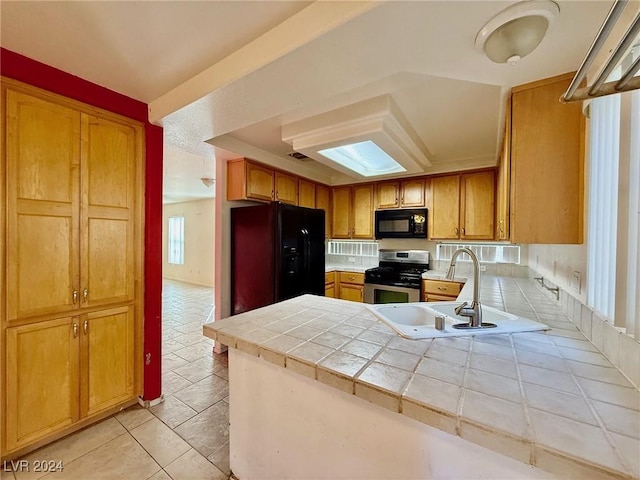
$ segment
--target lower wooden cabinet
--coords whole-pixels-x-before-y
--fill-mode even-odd
[[[452,301],[456,299],[465,283],[456,282],[427,279],[422,279],[422,295],[423,301],[431,302],[434,301]]]
[[[134,339],[135,331],[133,310],[129,307],[122,307],[87,314],[86,318],[82,318],[81,347],[81,360],[80,364],[82,373],[81,396],[81,410],[82,416],[90,416],[117,405],[135,397],[134,381],[135,375]]]
[[[326,273],[325,274],[325,297],[335,298],[335,272],[328,272]]]
[[[4,417],[6,424],[5,453],[17,450],[73,424],[79,419],[79,346],[79,318],[66,317],[59,319],[10,328],[6,330],[7,359],[6,392],[6,411]]]
[[[6,394],[6,443],[3,450],[7,455],[48,437],[76,423],[133,399],[139,394],[136,387],[135,342],[136,332],[133,307],[125,306],[106,310],[8,328],[6,332],[7,363],[6,368],[7,389]]]
[[[364,273],[343,272],[339,272],[339,298],[346,300],[357,302],[364,302]]]

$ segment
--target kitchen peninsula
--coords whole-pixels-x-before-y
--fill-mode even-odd
[[[313,474],[313,478],[638,478],[638,390],[572,326],[531,280],[485,276],[482,281],[482,295],[489,299],[496,291],[512,314],[529,305],[542,321],[553,319],[554,328],[547,332],[443,338],[417,341],[403,339],[375,319],[364,304],[306,295],[203,326],[205,335],[229,347],[230,387],[230,444],[231,468],[239,478],[294,478]],[[473,282],[467,282],[458,299],[466,298]]]

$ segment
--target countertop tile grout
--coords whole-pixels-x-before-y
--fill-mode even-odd
[[[571,348],[571,337],[554,335],[558,329],[552,329],[544,333],[523,333],[520,342],[518,334],[501,334],[500,336],[508,335],[509,351],[513,358],[509,361],[502,341],[482,341],[478,336],[464,337],[469,339],[468,349],[460,351],[457,347],[465,347],[456,343],[456,347],[447,339],[431,339],[422,355],[394,347],[393,340],[399,338],[396,334],[390,335],[388,329],[377,320],[365,327],[367,318],[373,318],[363,305],[341,300],[306,295],[280,303],[277,308],[266,307],[255,312],[247,312],[240,318],[234,317],[206,325],[204,329],[205,335],[220,341],[228,341],[233,349],[247,342],[255,347],[259,357],[262,348],[284,357],[283,367],[287,369],[287,362],[289,358],[313,368],[314,379],[318,381],[320,368],[352,382],[352,394],[356,395],[357,385],[361,383],[364,387],[389,394],[384,388],[358,379],[385,352],[403,352],[381,364],[405,372],[407,377],[392,396],[398,398],[398,413],[405,414],[402,406],[405,400],[415,405],[420,405],[420,397],[407,397],[407,391],[417,375],[430,379],[448,382],[432,375],[433,371],[426,370],[418,374],[418,368],[426,358],[449,365],[447,358],[453,360],[466,352],[462,375],[462,383],[459,387],[455,418],[455,433],[461,437],[463,422],[474,425],[495,435],[501,435],[512,443],[515,450],[517,444],[529,446],[529,463],[535,466],[538,462],[536,452],[540,449],[553,452],[568,463],[577,462],[581,465],[605,470],[624,478],[629,476],[632,468],[617,444],[601,415],[597,411],[592,400],[578,379],[583,378],[590,381],[601,382],[604,389],[607,384],[612,386],[612,395],[617,395],[613,387],[638,391],[635,387],[619,385],[626,382],[611,375],[602,364],[610,362],[601,353],[584,350],[584,356],[570,354],[581,359],[567,358],[555,341],[555,337],[568,339],[560,347]],[[489,421],[483,423],[463,415],[469,389],[467,385],[471,370],[479,373],[479,378],[504,378],[504,387],[499,396],[492,393],[482,393],[487,388],[482,388],[481,394],[496,399],[501,406],[520,405],[524,412],[525,436],[521,437],[497,427],[488,427]],[[602,432],[600,437],[603,446],[605,439],[611,451],[608,458],[605,452],[599,458],[577,457],[569,452],[558,451],[556,447],[540,443],[536,425],[532,413],[532,408],[546,416],[536,413],[536,418],[541,421],[551,415],[558,416],[581,425],[584,432]],[[499,292],[502,304],[508,313],[510,304],[518,311],[532,310],[531,318],[544,322],[537,313],[544,311],[544,316],[557,318],[556,322],[566,322],[571,325],[569,318],[556,305],[544,306],[551,301],[542,297],[536,298],[535,290],[526,287],[525,281],[533,281],[517,278],[489,277],[490,287],[482,291]],[[576,395],[584,401],[596,421],[597,426],[586,423],[575,416],[563,416],[561,410],[554,410],[553,403],[548,403],[549,409],[540,409],[531,405],[525,389],[525,383],[536,388],[549,389],[559,393],[557,399],[564,395]],[[355,337],[349,337],[348,341],[336,348],[326,347],[328,352],[316,361],[296,357],[293,351],[303,345],[313,344],[312,339],[340,325],[348,324],[348,318],[362,317],[364,330]],[[378,349],[370,358],[360,357],[356,354],[348,353],[366,361],[352,376],[320,364],[335,352],[343,352],[342,348],[357,339],[375,345]],[[289,336],[288,332],[324,316],[328,319],[332,314],[337,316],[335,326],[320,329],[320,333],[293,347],[280,349],[278,342],[268,346],[263,344],[278,338]],[[276,332],[267,340],[262,340],[259,333],[249,334],[285,318],[292,321],[297,320],[297,315],[302,316],[296,326],[281,333]],[[509,376],[508,365],[495,362],[496,366],[504,365],[504,370],[477,369],[472,366],[474,355],[485,355],[500,362],[513,362],[516,378]],[[411,358],[402,354],[416,355],[420,358],[410,371],[394,364],[400,365]],[[518,381],[519,402],[514,402],[509,395],[511,382]],[[425,401],[421,404],[427,409],[446,416],[450,415]],[[562,382],[566,382],[569,377],[576,388],[564,389],[555,388]],[[255,322],[252,330],[244,331],[238,322]],[[555,374],[559,380],[536,383],[536,378],[548,377],[552,379]],[[541,341],[531,335],[545,335],[550,341]],[[530,368],[528,382],[522,370],[525,366]],[[505,301],[512,294],[516,296],[515,301]],[[606,361],[593,357],[591,353],[602,356]],[[424,423],[435,422],[426,415]],[[315,311],[324,311],[321,315],[313,317]],[[596,364],[582,360],[596,359]],[[620,372],[612,364],[611,371]],[[501,405],[499,401],[505,401],[511,403]],[[602,400],[615,406],[613,401]],[[524,300],[527,308],[520,306]],[[482,347],[480,352],[476,351],[476,347]],[[525,362],[521,361],[523,356],[527,357]],[[491,377],[486,373],[500,376]],[[370,332],[366,338],[360,338]],[[616,456],[616,463],[611,455]],[[581,333],[584,341],[588,341]],[[430,357],[430,352],[436,356]],[[574,348],[578,352],[583,350]]]

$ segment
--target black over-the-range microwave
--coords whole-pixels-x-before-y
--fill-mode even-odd
[[[375,211],[375,238],[379,239],[386,238],[420,238],[425,239],[427,232],[427,208],[420,209],[379,210]]]

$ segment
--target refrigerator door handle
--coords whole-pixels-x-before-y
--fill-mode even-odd
[[[304,242],[303,251],[303,282],[305,286],[303,289],[303,293],[309,290],[306,285],[308,280],[310,267],[310,258],[311,252],[309,234],[308,230],[303,228],[301,231],[303,238],[303,244]]]

